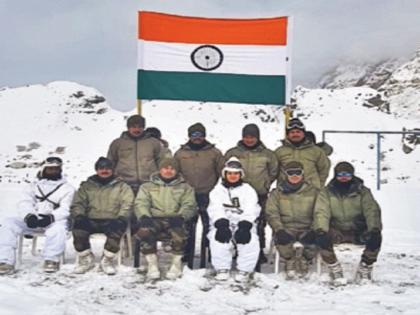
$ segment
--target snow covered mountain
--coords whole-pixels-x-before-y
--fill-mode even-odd
[[[364,286],[350,285],[344,288],[333,289],[328,286],[328,274],[314,275],[307,281],[286,282],[282,275],[272,274],[273,265],[264,265],[263,273],[256,275],[256,285],[247,296],[223,288],[206,292],[201,291],[204,270],[185,270],[185,277],[176,281],[162,281],[154,286],[140,284],[137,275],[127,262],[112,279],[94,271],[80,277],[72,274],[74,250],[70,239],[67,245],[66,254],[68,262],[57,274],[45,276],[39,272],[40,256],[31,257],[29,243],[25,242],[23,268],[18,274],[3,278],[0,287],[0,302],[2,314],[132,314],[134,308],[138,313],[157,314],[262,314],[417,314],[420,304],[416,296],[420,295],[420,255],[420,244],[418,204],[418,188],[420,181],[420,162],[418,149],[407,155],[401,150],[401,136],[386,135],[381,140],[382,190],[374,192],[382,208],[385,230],[384,245],[375,272],[377,282]],[[126,113],[113,110],[99,91],[71,82],[54,82],[44,85],[0,89],[0,178],[0,218],[11,215],[24,182],[31,180],[36,173],[38,164],[50,153],[63,157],[66,176],[77,187],[80,181],[93,173],[93,162],[101,155],[105,155],[110,142],[125,129],[125,119],[135,111]],[[262,140],[269,148],[276,149],[284,135],[284,123],[282,109],[273,106],[208,103],[150,101],[143,104],[143,112],[147,125],[159,127],[173,152],[187,140],[187,127],[200,120],[207,128],[207,137],[223,151],[235,145],[241,137],[241,128],[248,123],[256,123],[260,126]],[[314,131],[320,141],[323,130],[396,130],[420,124],[419,115],[394,115],[370,106],[372,99],[383,93],[369,87],[355,87],[343,89],[308,89],[299,86],[294,93],[295,115],[304,121],[308,130]],[[376,137],[372,135],[327,134],[326,141],[335,148],[331,156],[332,164],[349,159],[356,167],[356,171],[373,191],[376,185]],[[418,65],[409,63],[398,77],[396,72],[387,80],[394,97],[405,95],[397,87],[416,83],[416,77],[407,73],[417,73]],[[358,250],[338,252],[347,277],[351,278],[360,255]],[[98,256],[103,243],[96,239],[92,244]],[[410,104],[407,112],[416,112],[415,104]]]
[[[375,64],[351,64],[339,65],[324,75],[320,80],[319,87],[327,89],[337,89],[366,86],[376,90],[378,93],[367,102],[366,106],[376,107],[380,110],[390,113],[398,117],[405,117],[418,119],[420,115],[420,51],[419,49],[410,60],[406,61],[399,59],[386,60]],[[419,127],[418,126],[409,126],[412,128]]]

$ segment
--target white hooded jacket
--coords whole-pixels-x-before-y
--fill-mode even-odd
[[[72,202],[75,190],[73,186],[67,182],[68,181],[64,178],[58,180],[38,179],[25,187],[22,198],[18,203],[18,209],[19,215],[22,219],[30,213],[38,215],[41,214],[53,214],[55,221],[64,220],[68,219],[70,206]],[[45,199],[44,197],[58,187],[58,189]]]
[[[220,181],[211,192],[210,195],[210,202],[207,210],[210,221],[210,229],[214,229],[214,223],[219,219],[224,218],[229,220],[231,227],[236,228],[238,222],[245,220],[254,224],[256,220],[259,216],[261,211],[261,207],[258,203],[258,197],[256,191],[248,184],[244,182],[241,186],[226,188]]]

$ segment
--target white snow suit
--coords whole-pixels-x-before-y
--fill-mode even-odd
[[[260,247],[255,221],[260,215],[261,209],[258,203],[258,199],[256,191],[248,184],[244,182],[241,186],[226,188],[220,181],[210,193],[210,203],[207,211],[209,216],[210,224],[210,230],[207,236],[209,240],[213,267],[217,270],[225,269],[230,270],[232,261],[232,242],[226,243],[221,243],[214,238],[217,230],[214,225],[216,221],[222,218],[229,220],[231,232],[234,236],[238,222],[245,220],[253,224],[251,231],[251,239],[249,243],[245,244],[236,244],[237,250],[237,268],[239,271],[250,272],[254,271],[259,255]]]
[[[67,180],[63,178],[58,180],[38,179],[24,188],[22,199],[17,204],[18,211],[17,216],[6,218],[3,222],[0,228],[0,263],[6,263],[12,265],[15,263],[15,252],[17,244],[17,238],[22,234],[30,234],[35,231],[45,231],[45,241],[43,251],[43,256],[44,260],[59,261],[59,257],[65,249],[66,236],[67,232],[67,219],[69,215],[69,210],[75,190],[73,186],[66,181]],[[24,220],[25,216],[29,214],[53,214],[54,218],[54,222],[45,228],[28,228]],[[58,189],[45,199],[44,197],[58,187]]]

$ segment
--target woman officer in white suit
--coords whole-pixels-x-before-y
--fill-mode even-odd
[[[256,228],[256,221],[260,213],[261,209],[258,203],[258,199],[256,191],[248,184],[243,182],[244,171],[240,162],[236,157],[232,157],[226,162],[222,172],[222,179],[210,193],[210,203],[208,209],[208,213],[210,221],[210,229],[208,236],[212,258],[212,263],[216,271],[215,279],[221,281],[229,279],[232,262],[232,254],[231,247],[236,245],[237,257],[237,271],[234,275],[235,282],[245,282],[249,280],[250,273],[254,271],[259,255],[259,240]]]

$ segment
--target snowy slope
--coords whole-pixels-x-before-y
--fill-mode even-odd
[[[127,262],[113,279],[96,272],[81,276],[72,275],[74,252],[71,240],[68,241],[67,256],[68,262],[57,275],[47,276],[38,272],[41,257],[31,257],[28,240],[25,244],[23,268],[17,275],[2,278],[0,285],[0,314],[93,314],[215,314],[219,313],[234,314],[418,314],[420,287],[420,242],[418,204],[418,189],[420,178],[420,160],[418,150],[407,156],[401,150],[400,136],[386,136],[383,140],[383,190],[374,192],[382,207],[385,230],[383,250],[375,271],[377,282],[366,286],[350,285],[344,288],[332,289],[327,285],[327,273],[320,277],[314,276],[307,282],[286,282],[282,275],[272,275],[272,265],[265,266],[262,274],[257,276],[258,287],[252,289],[248,296],[220,288],[203,293],[199,288],[203,282],[203,270],[185,271],[185,277],[175,282],[164,281],[153,287],[144,286]],[[74,185],[93,173],[93,163],[99,155],[104,155],[111,140],[119,136],[125,128],[125,117],[130,114],[113,110],[95,89],[68,82],[54,82],[44,86],[39,85],[0,90],[0,130],[4,136],[0,140],[0,218],[12,214],[23,182],[31,179],[36,171],[36,166],[47,154],[54,152],[64,158],[66,173]],[[278,146],[283,135],[284,124],[281,110],[273,107],[230,104],[201,104],[189,102],[162,102],[150,101],[143,104],[148,126],[161,128],[164,138],[168,140],[173,151],[186,141],[188,126],[200,120],[207,126],[208,139],[224,151],[235,145],[241,136],[241,129],[246,123],[256,122],[260,127],[263,141],[272,149]],[[299,106],[295,114],[303,119],[309,130],[313,130],[320,141],[322,129],[401,130],[402,126],[420,124],[417,116],[399,117],[363,106],[367,100],[378,93],[374,89],[363,87],[338,90],[311,90],[301,87],[296,90],[294,97]],[[335,148],[331,157],[333,164],[344,159],[354,162],[357,172],[371,188],[375,188],[375,136],[328,135],[326,140]],[[351,278],[360,255],[359,250],[351,251],[339,252],[347,277]],[[95,252],[99,257],[102,241],[94,240]]]

